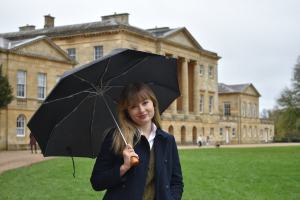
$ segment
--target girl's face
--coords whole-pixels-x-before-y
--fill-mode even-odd
[[[144,126],[152,122],[152,118],[154,117],[154,106],[152,100],[148,99],[145,99],[136,103],[130,104],[129,105],[127,109],[130,117],[133,121],[136,124],[140,127]]]

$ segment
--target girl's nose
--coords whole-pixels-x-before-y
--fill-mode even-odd
[[[144,112],[145,110],[144,106],[143,105],[139,105],[139,110],[140,112]]]

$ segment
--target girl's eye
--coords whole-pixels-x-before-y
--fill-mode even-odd
[[[146,99],[143,103],[143,105],[147,105],[149,101],[147,100]]]
[[[130,106],[129,109],[131,109],[131,110],[136,108],[138,106]]]

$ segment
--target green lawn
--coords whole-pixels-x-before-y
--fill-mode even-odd
[[[198,199],[222,200],[226,199],[231,200],[239,199],[244,200],[287,200],[300,199],[300,147],[271,147],[267,148],[235,148],[180,150],[180,156],[183,170],[184,182],[185,186],[183,200]],[[82,199],[101,199],[103,193],[94,192],[91,188],[89,181],[90,174],[95,160],[79,158],[75,158],[76,168],[76,178],[74,179],[72,175],[72,164],[70,158],[59,158],[38,163],[32,166],[6,172],[0,175],[0,200],[13,199],[19,200],[46,199],[61,199],[65,200]]]

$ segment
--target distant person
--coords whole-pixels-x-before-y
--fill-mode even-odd
[[[37,147],[36,140],[32,133],[31,132],[29,136],[30,138],[30,145],[32,155],[33,153],[33,149],[36,154],[37,152]]]
[[[201,147],[203,143],[202,138],[200,135],[197,139],[197,143],[199,147]]]
[[[207,136],[206,141],[206,145],[209,145],[210,140],[209,136]]]

